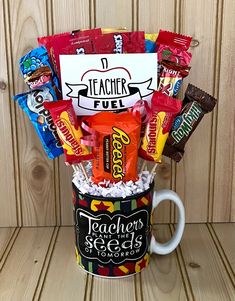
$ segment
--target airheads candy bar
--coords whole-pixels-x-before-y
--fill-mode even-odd
[[[78,123],[72,104],[72,100],[60,100],[55,103],[45,102],[44,105],[45,109],[49,110],[53,119],[55,125],[63,148],[66,159],[66,163],[71,164],[79,163],[84,160],[89,160],[93,158],[86,146],[80,144],[80,140],[83,135],[82,131]]]
[[[72,32],[68,32],[51,36],[43,37],[38,38],[39,45],[44,45],[48,51],[50,59],[54,68],[54,69],[60,78],[60,66],[59,55],[64,54],[95,54],[94,48],[93,41],[95,37],[102,34],[100,27],[95,29],[87,30],[77,30]]]
[[[138,31],[136,32],[120,32],[110,33],[95,37],[94,39],[94,43],[95,53],[97,54],[101,54],[124,53],[144,53],[145,51],[145,41],[144,32],[142,31]]]
[[[30,91],[25,93],[14,96],[14,100],[18,101],[19,106],[23,109],[31,121],[40,139],[44,149],[50,159],[60,156],[63,152],[57,132],[53,121],[49,111],[43,107],[43,103],[46,101],[53,103],[56,102],[57,98],[51,84],[46,84]]]
[[[96,131],[97,139],[97,146],[93,148],[93,153],[95,158],[93,162],[93,182],[98,183],[105,179],[113,182],[135,180],[138,178],[137,173],[138,148],[140,137],[141,119],[138,111],[134,116],[131,112],[118,113],[120,114],[108,112],[102,112],[85,119],[89,127]]]
[[[161,64],[161,69],[159,77],[159,85],[157,90],[169,96],[173,96],[175,97],[177,95],[182,84],[183,78],[187,76],[189,73],[190,67],[184,67],[170,62],[162,61]]]
[[[168,138],[164,149],[163,154],[179,162],[183,156],[184,152],[184,148],[186,143],[194,131],[205,114],[212,111],[216,104],[217,100],[213,97],[207,93],[191,84],[189,84],[187,88],[183,102],[183,107],[179,115],[175,119],[172,128],[171,132]]]
[[[182,106],[182,101],[168,96],[159,92],[154,92],[151,102],[152,104],[152,116],[147,125],[145,130],[145,134],[143,138],[141,146],[139,150],[139,156],[144,159],[157,162],[161,162],[161,156],[175,116],[178,114]]]
[[[30,88],[31,89],[39,87],[47,83],[51,82],[51,83],[56,85],[57,88],[60,92],[60,89],[58,79],[51,66],[46,48],[42,46],[34,49],[29,52],[20,59],[20,69],[23,76],[25,82]]]

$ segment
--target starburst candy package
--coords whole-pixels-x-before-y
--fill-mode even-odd
[[[139,150],[139,154],[143,159],[157,162],[161,162],[161,156],[168,136],[173,122],[174,118],[180,110],[182,106],[182,101],[168,96],[162,93],[158,92],[154,92],[151,102],[152,116],[149,121],[146,127],[144,137],[143,137],[141,146]]]
[[[55,103],[45,102],[44,105],[45,109],[49,110],[53,119],[58,134],[64,151],[65,156],[65,160],[67,164],[73,164],[82,162],[84,160],[89,160],[93,158],[92,154],[89,151],[87,147],[81,144],[81,139],[83,135],[82,130],[79,124],[73,108],[71,100],[60,100]]]

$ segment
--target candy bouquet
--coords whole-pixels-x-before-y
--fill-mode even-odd
[[[89,30],[80,30],[38,38],[39,47],[30,51],[20,59],[20,70],[29,89],[27,92],[15,96],[14,98],[25,112],[33,124],[48,158],[53,159],[64,154],[65,164],[73,168],[74,203],[78,198],[84,208],[90,206],[94,213],[99,210],[112,212],[120,209],[121,199],[125,200],[130,196],[140,195],[152,188],[157,166],[161,164],[162,154],[178,162],[183,158],[185,144],[205,114],[212,111],[216,103],[216,99],[190,83],[187,88],[183,100],[177,98],[183,79],[189,74],[192,55],[189,51],[191,37],[186,36],[162,30],[157,34],[146,34],[142,31],[132,32],[96,28]],[[72,92],[73,86],[66,83],[61,87],[64,74],[62,55],[108,55],[119,56],[121,61],[124,55],[145,53],[145,57],[151,54],[155,57],[156,65],[157,84],[152,89],[151,93],[146,96],[131,99],[133,105],[124,106],[120,95],[124,94],[127,88],[126,79],[120,78],[102,80],[103,70],[100,74],[100,85],[95,81],[89,86],[95,96],[90,98],[94,103],[94,110],[77,106],[77,101]],[[148,200],[147,194],[139,198],[132,198],[132,210]],[[107,94],[107,98],[100,107],[99,93]],[[146,164],[147,160],[154,162],[152,170],[148,171]],[[105,274],[97,272],[98,267],[93,267],[92,271],[96,274]],[[89,266],[90,262],[82,261],[81,266]],[[71,89],[70,93],[64,92],[65,85]],[[124,68],[120,67],[113,70],[122,73]],[[107,273],[112,277],[116,267],[112,267],[112,272]],[[102,64],[107,64],[106,58],[101,58]],[[148,73],[148,65],[146,65],[144,72]],[[84,243],[88,248],[91,241]],[[131,87],[133,91],[137,91],[135,87]],[[119,203],[108,199],[116,199]],[[90,197],[92,204],[88,205]],[[111,93],[113,98],[108,97]]]

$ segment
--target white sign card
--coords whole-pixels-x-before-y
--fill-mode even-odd
[[[127,109],[133,106],[139,99],[144,99],[150,102],[153,91],[157,89],[157,53],[151,53],[149,54],[113,54],[95,55],[60,55],[61,78],[62,84],[63,99],[67,99],[72,98],[75,111],[77,115],[92,115],[101,111],[118,111]]]

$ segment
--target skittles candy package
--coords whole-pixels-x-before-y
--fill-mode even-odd
[[[97,142],[97,146],[93,148],[94,159],[92,168],[93,174],[93,182],[98,183],[104,180],[110,180],[111,182],[126,181],[132,180],[134,181],[138,179],[137,169],[138,151],[138,147],[140,139],[141,119],[138,111],[135,115],[130,112],[116,113],[106,112],[102,112],[89,117],[84,120],[92,130],[96,132]]]
[[[43,103],[46,101],[52,102],[56,102],[57,98],[53,89],[50,83],[44,85],[25,93],[19,94],[14,96],[14,100],[18,101],[19,106],[23,109],[32,123],[41,141],[43,147],[47,155],[51,159],[60,156],[63,152],[57,132],[54,123],[50,114],[48,110],[43,107]]]
[[[97,54],[130,53],[144,53],[145,51],[145,41],[144,32],[142,31],[137,31],[135,32],[120,32],[110,33],[95,37],[94,42],[95,53]]]

